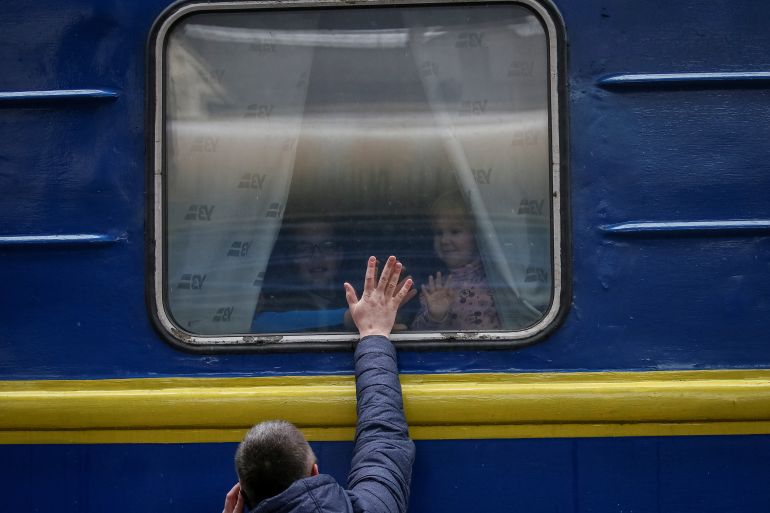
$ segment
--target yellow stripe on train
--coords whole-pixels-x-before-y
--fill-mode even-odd
[[[716,370],[712,371],[686,371],[559,373],[402,375],[405,405],[412,435],[416,439],[465,439],[741,434],[770,434],[770,370]],[[177,443],[238,441],[248,426],[265,419],[284,418],[299,425],[311,441],[352,440],[355,422],[355,390],[352,376],[305,376],[273,378],[160,378],[109,380],[0,381],[0,444],[55,443]]]

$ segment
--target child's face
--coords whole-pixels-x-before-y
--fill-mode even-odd
[[[467,221],[460,217],[446,216],[441,216],[433,219],[434,241],[434,249],[438,257],[451,269],[463,266],[473,261],[477,255],[476,243],[471,224]]]
[[[293,250],[293,255],[298,275],[303,282],[315,287],[324,287],[333,283],[336,278],[338,265],[342,253],[334,237],[334,231],[329,223],[310,223],[297,228],[295,235],[297,242]]]

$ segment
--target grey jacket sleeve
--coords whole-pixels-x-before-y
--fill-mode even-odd
[[[409,438],[397,368],[395,348],[386,337],[370,336],[360,340],[355,352],[355,365],[358,421],[350,473],[348,477],[348,491],[355,512],[378,513],[405,513],[408,505],[411,475],[415,452],[414,444]]]

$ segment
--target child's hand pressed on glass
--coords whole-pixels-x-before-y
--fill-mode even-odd
[[[428,284],[421,287],[422,294],[428,309],[428,315],[431,320],[435,322],[440,322],[444,321],[455,298],[455,290],[451,288],[452,277],[451,275],[444,281],[441,272],[437,272],[435,278],[431,275],[428,280]]]

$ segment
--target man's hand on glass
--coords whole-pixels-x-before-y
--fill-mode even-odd
[[[379,335],[388,337],[393,329],[398,308],[409,299],[414,296],[414,291],[410,291],[414,283],[410,277],[400,282],[399,281],[403,266],[394,256],[389,256],[378,281],[376,275],[377,260],[373,256],[368,259],[363,293],[360,299],[352,285],[346,282],[344,286],[350,314],[362,338],[371,335]]]

